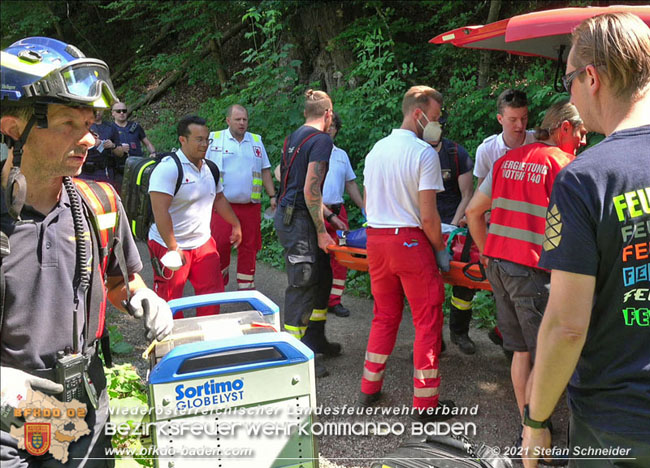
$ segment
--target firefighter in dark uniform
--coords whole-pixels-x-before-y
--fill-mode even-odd
[[[60,397],[65,381],[57,371],[64,360],[76,362],[84,381],[75,396],[88,409],[85,421],[91,431],[69,445],[67,466],[113,465],[105,449],[110,446],[110,438],[103,432],[108,416],[108,398],[102,364],[97,355],[95,346],[104,329],[106,297],[120,309],[127,308],[135,317],[143,317],[148,339],[161,339],[171,331],[173,324],[170,308],[153,291],[147,288],[138,273],[142,266],[122,205],[108,184],[95,184],[109,191],[94,195],[111,197],[115,207],[100,218],[81,199],[85,181],[73,182],[71,177],[79,174],[88,149],[96,143],[90,131],[94,108],[108,108],[116,99],[106,64],[99,60],[87,58],[74,46],[49,38],[35,37],[18,41],[2,52],[2,113],[0,125],[3,140],[11,149],[2,169],[2,192],[0,199],[2,246],[0,373],[2,408],[6,409],[29,397],[29,390],[48,392]],[[18,438],[23,432],[18,421],[5,418],[14,411],[2,412],[0,440],[0,459],[3,467],[30,466],[62,466],[62,457],[56,458],[50,453],[35,456],[18,447]],[[110,232],[119,240],[110,254],[99,244],[101,236]],[[116,258],[120,243],[124,261]]]

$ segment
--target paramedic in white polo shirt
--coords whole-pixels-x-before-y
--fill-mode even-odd
[[[246,109],[239,104],[228,107],[226,119],[228,129],[210,133],[210,137],[212,141],[206,157],[216,163],[221,172],[221,179],[225,196],[241,223],[242,241],[238,248],[237,275],[238,290],[255,289],[254,278],[257,252],[262,248],[261,227],[261,199],[263,186],[271,199],[271,207],[274,211],[277,205],[275,189],[272,180],[269,160],[260,135],[247,132],[248,124],[248,114]],[[230,241],[231,226],[227,220],[215,212],[212,218],[211,229],[220,257],[220,268],[225,286],[229,281],[229,269],[232,245]]]
[[[444,289],[438,266],[445,271],[449,270],[451,257],[445,248],[436,201],[436,193],[444,190],[439,160],[435,150],[422,139],[439,139],[442,95],[434,89],[426,86],[414,86],[407,91],[402,102],[403,121],[401,126],[376,144],[366,158],[364,180],[368,223],[367,236],[367,252],[372,294],[374,298],[374,315],[368,341],[359,402],[363,406],[370,406],[379,399],[387,360],[393,350],[402,316],[405,295],[411,308],[415,332],[413,363],[414,367],[413,385],[414,389],[412,418],[426,422],[445,419],[451,416],[434,409],[454,406],[452,401],[439,401],[438,389],[440,382],[438,367],[442,336]]]
[[[343,195],[346,189],[352,201],[363,210],[363,200],[358,186],[355,181],[356,177],[348,156],[346,152],[334,145],[331,154],[328,169],[323,188],[323,202],[346,226],[349,230],[347,213],[345,208]],[[330,252],[330,261],[333,277],[333,281],[328,302],[328,311],[340,317],[346,317],[350,315],[350,311],[341,304],[341,296],[344,290],[347,276],[347,268],[336,260],[334,254]],[[332,139],[335,139],[342,125],[340,117],[334,111],[332,124],[328,131]],[[336,228],[326,220],[325,226],[332,239],[337,239]]]
[[[163,159],[151,174],[149,190],[155,222],[150,228],[148,244],[154,270],[155,292],[166,301],[182,297],[184,285],[189,278],[197,295],[224,291],[222,276],[214,273],[219,269],[220,262],[215,242],[210,233],[210,221],[213,209],[229,222],[231,229],[231,241],[236,247],[242,239],[240,223],[223,194],[223,190],[204,160],[209,143],[209,133],[204,119],[190,114],[179,121],[177,129],[181,149],[176,153],[182,165],[183,173],[181,186],[174,195],[179,169],[171,156]],[[174,271],[163,266],[161,260],[170,251],[179,252],[183,265]],[[197,316],[218,314],[217,306],[197,308]],[[178,312],[174,318],[183,318],[182,312]]]
[[[508,151],[535,142],[534,130],[526,130],[528,119],[528,106],[526,93],[517,90],[507,89],[499,95],[497,102],[497,119],[503,128],[502,132],[486,138],[477,149],[474,170],[474,174],[478,179],[477,188],[489,173],[495,161],[501,157]]]

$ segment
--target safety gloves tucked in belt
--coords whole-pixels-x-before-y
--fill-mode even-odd
[[[0,367],[1,397],[1,406],[9,405],[11,407],[17,407],[19,403],[27,398],[27,393],[28,389],[36,390],[51,394],[61,393],[63,390],[63,386],[50,380],[32,375],[20,370],[14,368],[2,366]]]
[[[136,291],[130,301],[130,306],[126,309],[136,318],[143,318],[145,327],[146,337],[149,340],[157,339],[159,341],[165,338],[173,330],[173,318],[171,310],[165,300],[161,299],[153,290],[146,288],[141,288]]]
[[[452,258],[451,254],[445,249],[435,252],[436,262],[439,268],[444,272],[449,272],[451,267],[450,262]]]

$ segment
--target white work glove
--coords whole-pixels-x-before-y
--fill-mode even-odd
[[[150,341],[154,339],[161,340],[171,333],[173,326],[173,316],[168,304],[153,291],[147,288],[141,288],[136,291],[130,301],[130,306],[126,309],[136,318],[143,318],[145,327],[146,337]]]
[[[445,272],[449,272],[451,267],[450,262],[452,258],[451,254],[445,249],[435,252],[436,262],[441,271]]]
[[[14,368],[2,366],[0,369],[0,377],[1,387],[0,394],[1,406],[7,405],[16,408],[20,402],[25,400],[29,389],[36,390],[51,394],[61,393],[64,390],[62,385],[47,379],[35,376],[23,371]]]

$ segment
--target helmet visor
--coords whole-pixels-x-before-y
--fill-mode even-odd
[[[65,66],[55,70],[36,82],[29,86],[28,94],[34,97],[51,98],[69,103],[104,108],[110,107],[117,99],[110,77],[109,69],[103,61],[92,59],[85,58],[76,60]]]

